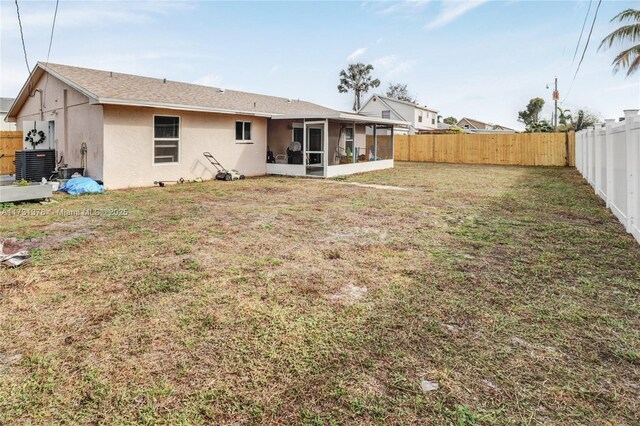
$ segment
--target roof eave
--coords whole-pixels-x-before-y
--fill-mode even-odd
[[[142,107],[161,108],[173,110],[197,112],[204,112],[225,114],[234,115],[246,115],[271,118],[274,114],[265,112],[257,111],[233,110],[198,106],[193,106],[177,104],[171,104],[155,102],[132,101],[128,100],[109,98],[99,98],[91,103],[96,104],[110,105],[127,106]]]
[[[289,114],[275,115],[270,118],[277,120],[290,120],[311,119],[351,121],[353,122],[382,124],[404,126],[408,127],[410,123],[403,121],[378,118],[347,113],[336,112],[334,113],[310,114]]]
[[[24,84],[18,95],[15,99],[7,114],[7,118],[12,122],[17,122],[17,112],[23,105],[30,93],[28,93],[29,84],[38,79],[46,72],[70,87],[71,87],[89,98],[90,101],[95,101],[98,97],[89,91],[51,69],[41,62],[38,62]]]

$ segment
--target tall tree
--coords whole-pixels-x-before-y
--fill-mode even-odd
[[[538,123],[539,121],[539,115],[543,108],[545,101],[541,97],[537,97],[531,99],[526,107],[525,111],[519,111],[518,116],[518,121],[523,122],[526,126],[528,128]]]
[[[630,42],[632,46],[624,50],[617,55],[612,63],[614,72],[618,72],[622,67],[627,69],[626,77],[628,77],[635,73],[640,67],[640,37],[640,10],[632,9],[626,9],[611,19],[611,22],[627,23],[614,31],[604,38],[600,44],[599,49],[603,47],[611,48],[613,44],[617,42],[621,43]]]
[[[571,120],[570,128],[576,131],[579,131],[585,129],[594,125],[600,121],[598,116],[586,110],[578,109],[576,116],[571,116]]]
[[[368,92],[369,89],[377,87],[380,85],[380,80],[372,78],[371,73],[374,68],[371,64],[355,63],[357,64],[350,64],[346,70],[341,70],[339,75],[340,77],[340,83],[338,86],[339,93],[346,93],[350,91],[354,91],[354,99],[353,110],[357,112],[360,108],[362,94]]]
[[[454,117],[452,116],[448,116],[450,117],[446,117],[443,121],[444,123],[452,126],[457,124],[458,120]]]
[[[585,109],[579,109],[576,114],[572,115],[570,110],[559,107],[558,106],[559,114],[560,129],[563,131],[567,131],[571,130],[575,131],[579,131],[595,125],[601,120],[598,115]]]
[[[387,97],[399,100],[413,103],[417,103],[417,99],[408,92],[407,84],[397,83],[390,83],[387,90],[386,95]]]

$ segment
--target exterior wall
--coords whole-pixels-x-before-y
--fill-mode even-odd
[[[267,163],[266,168],[266,173],[274,175],[297,176],[306,176],[306,170],[304,165],[289,164],[285,164]]]
[[[7,112],[0,112],[0,131],[15,131],[16,129],[16,123],[12,123],[6,122],[4,120],[7,114]]]
[[[168,110],[152,108],[117,106],[106,105],[104,109],[104,131],[105,159],[104,182],[106,187],[110,189],[132,187],[152,186],[154,181],[202,178],[210,179],[215,176],[216,170],[201,153],[208,151],[227,169],[236,169],[246,176],[266,175],[267,127],[267,118],[260,117]],[[180,116],[179,164],[153,164],[153,119],[154,115]],[[238,144],[235,140],[235,120],[252,121],[252,144]]]
[[[337,176],[347,175],[391,168],[394,168],[394,160],[390,159],[389,160],[371,161],[352,164],[347,164],[328,166],[327,168],[326,177],[329,178]]]
[[[292,140],[293,136],[293,132],[292,127],[294,122],[297,124],[302,125],[302,121],[286,120],[270,120],[268,124],[268,129],[267,138],[269,147],[275,155],[283,154],[286,155],[286,151],[288,146]]]
[[[413,106],[402,102],[397,102],[387,99],[382,100],[378,99],[377,101],[372,100],[366,104],[360,112],[365,115],[378,118],[382,118],[382,111],[390,110],[390,118],[396,120],[406,121],[410,122],[413,127],[408,131],[397,127],[396,134],[414,134],[416,129],[420,130],[437,129],[437,113],[417,106]],[[424,120],[420,123],[418,117],[421,112]],[[434,119],[435,124],[431,123]]]
[[[373,99],[365,105],[359,113],[372,117],[378,118],[382,118],[382,111],[390,110],[390,119],[396,120],[407,121],[411,122],[412,115],[410,110],[413,108],[403,108],[408,105],[398,104],[399,108],[396,108],[396,103],[392,104],[393,108],[394,109],[390,109],[384,102],[379,99],[375,101]],[[400,115],[407,115],[404,117]],[[397,113],[393,111],[397,111]]]
[[[415,112],[414,125],[417,129],[437,129],[437,113],[425,109],[419,108],[414,108]],[[418,116],[422,114],[422,122],[419,121]]]
[[[55,124],[55,139],[48,138],[43,145],[37,147],[41,149],[56,149],[58,158],[64,155],[64,162],[70,167],[81,167],[81,155],[80,151],[83,141],[87,146],[87,171],[89,176],[99,179],[103,179],[103,110],[101,105],[91,105],[87,97],[69,86],[50,76],[48,82],[45,73],[33,87],[34,96],[28,98],[17,115],[17,130],[30,130],[33,126],[33,122],[43,122],[35,125],[46,133],[47,122],[52,120]],[[42,90],[42,105],[39,93],[36,89]],[[67,94],[65,106],[65,89]],[[32,122],[25,125],[23,121]]]

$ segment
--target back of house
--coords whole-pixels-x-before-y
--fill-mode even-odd
[[[38,63],[8,113],[8,120],[15,122],[19,131],[42,130],[46,136],[38,146],[26,145],[25,149],[55,149],[57,163],[82,168],[92,177],[104,181],[107,188],[120,188],[152,185],[154,181],[202,178],[211,179],[217,172],[202,154],[207,151],[212,153],[226,169],[239,169],[247,177],[271,173],[327,177],[341,172],[330,167],[345,164],[347,147],[351,164],[357,158],[375,161],[382,159],[378,152],[378,138],[394,126],[407,124],[397,120],[373,119],[362,115],[345,113],[304,101],[133,75],[64,65]],[[276,147],[280,156],[288,156],[287,148],[298,137],[301,147],[302,168],[270,166],[266,155]],[[380,163],[380,167],[392,167],[392,146],[379,149],[390,162]],[[359,134],[363,134],[361,147],[356,146]],[[377,168],[355,167],[356,172]],[[345,174],[354,172],[342,167]],[[302,125],[301,133],[293,129]],[[359,149],[359,158],[352,154]]]

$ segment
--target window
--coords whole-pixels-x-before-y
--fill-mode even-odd
[[[251,132],[252,122],[236,121],[236,142],[247,143],[251,143]]]
[[[390,110],[383,110],[382,113],[382,118],[385,119],[390,119]]]
[[[432,118],[432,125],[435,125],[435,118]]]
[[[348,127],[346,128],[345,129],[345,150],[348,156],[351,152],[352,154],[354,150],[354,128],[352,127]]]
[[[422,122],[423,120],[422,121],[423,116],[422,118],[422,113],[419,113],[418,118],[418,122]]]
[[[179,146],[180,118],[173,116],[154,116],[154,164],[169,163],[175,163],[179,162]]]
[[[295,123],[293,124],[292,135],[292,141],[296,141],[301,143],[303,142],[304,130],[302,126],[302,125]]]

